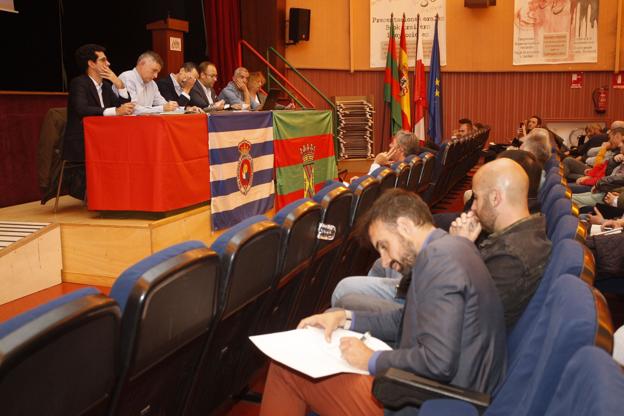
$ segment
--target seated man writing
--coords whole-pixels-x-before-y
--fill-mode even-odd
[[[403,271],[411,270],[413,278],[404,309],[381,313],[340,310],[312,316],[301,321],[298,327],[313,326],[323,328],[327,339],[336,328],[342,327],[360,332],[370,331],[372,335],[384,339],[397,339],[399,348],[391,351],[373,352],[358,338],[342,338],[340,346],[344,359],[353,366],[368,371],[373,375],[391,367],[412,371],[422,376],[459,386],[484,392],[492,392],[504,375],[506,358],[505,333],[502,307],[491,278],[474,245],[465,238],[451,236],[433,226],[431,213],[420,197],[404,190],[392,189],[378,199],[360,222],[362,229],[380,254],[383,266]],[[383,409],[371,394],[373,377],[368,375],[341,374],[321,379],[312,380],[276,363],[272,363],[269,370],[260,415],[305,415],[307,408],[322,415],[383,415]]]

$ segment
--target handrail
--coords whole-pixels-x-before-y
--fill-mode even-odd
[[[295,101],[300,107],[305,108],[305,107],[301,102],[297,96],[293,94],[270,73],[268,74],[269,82],[271,82],[272,81],[278,85],[281,89],[287,93],[289,97]]]
[[[314,104],[301,92],[282,74],[274,67],[261,55],[246,41],[241,39],[238,44],[238,58],[239,66],[242,66],[242,46],[246,46],[249,50],[251,52],[259,59],[271,69],[293,90],[312,108],[314,108]]]
[[[310,81],[293,66],[286,59],[286,58],[281,55],[274,47],[270,46],[267,50],[267,59],[269,52],[273,52],[283,62],[310,87],[318,94],[319,94],[324,101],[334,110],[336,110],[336,105],[329,99]]]

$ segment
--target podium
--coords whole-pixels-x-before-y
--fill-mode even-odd
[[[152,31],[152,44],[153,50],[159,54],[163,58],[164,65],[158,77],[166,76],[172,72],[176,73],[184,62],[184,33],[188,33],[189,25],[188,21],[171,18],[166,19],[153,22],[146,25],[146,29]]]

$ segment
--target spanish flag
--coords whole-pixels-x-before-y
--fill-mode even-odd
[[[410,93],[408,67],[408,58],[405,31],[405,14],[403,14],[402,24],[400,38],[400,46],[398,70],[399,80],[399,91],[401,111],[402,129],[407,131],[411,131],[410,113]]]

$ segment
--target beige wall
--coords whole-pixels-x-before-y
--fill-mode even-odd
[[[442,70],[447,71],[471,72],[542,71],[598,71],[613,70],[615,57],[617,6],[617,0],[602,0],[600,3],[598,51],[598,64],[576,64],[512,66],[513,10],[514,0],[499,0],[496,6],[485,9],[471,9],[463,7],[463,0],[447,0],[447,65]],[[286,57],[295,67],[315,69],[350,69],[352,64],[354,70],[369,70],[369,0],[286,0],[287,11],[291,6],[311,9],[311,26],[310,41],[286,47]],[[624,40],[620,49],[620,58],[624,61]],[[353,23],[351,40],[349,36],[350,18]]]

